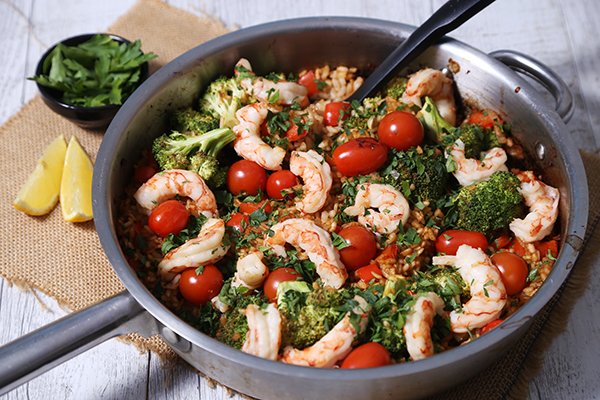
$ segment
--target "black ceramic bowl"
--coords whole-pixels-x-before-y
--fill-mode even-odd
[[[62,101],[62,92],[58,90],[45,87],[36,83],[43,100],[53,111],[70,120],[80,126],[87,129],[102,129],[108,126],[119,109],[121,105],[111,105],[96,107],[87,107],[69,104]],[[96,34],[84,34],[68,38],[60,42],[64,45],[71,46],[77,45],[88,40]],[[44,61],[46,58],[58,44],[58,43],[47,50],[40,59],[36,68],[35,74],[40,76],[43,72],[42,69]],[[138,83],[138,86],[148,77],[148,62],[141,65],[140,79]],[[122,37],[112,34],[106,34],[119,43],[130,43],[130,41]]]

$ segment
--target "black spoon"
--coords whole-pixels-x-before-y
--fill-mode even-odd
[[[454,30],[493,2],[495,0],[449,0],[421,25],[372,72],[358,90],[349,97],[346,101],[361,101],[379,88],[392,77],[400,68],[404,67],[444,35]]]

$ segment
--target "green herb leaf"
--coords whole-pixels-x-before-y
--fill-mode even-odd
[[[332,232],[333,241],[333,245],[339,250],[346,248],[351,246],[352,245],[341,236],[334,232]]]

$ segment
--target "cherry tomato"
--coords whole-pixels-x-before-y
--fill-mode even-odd
[[[148,219],[148,226],[154,233],[162,237],[166,237],[170,233],[176,234],[186,227],[190,215],[184,204],[176,200],[167,200],[154,208],[151,213]]]
[[[190,268],[185,270],[181,275],[179,285],[179,289],[185,300],[194,305],[201,305],[208,302],[219,293],[223,285],[223,276],[220,270],[214,265],[201,266],[202,272],[196,274],[196,268]]]
[[[292,268],[278,268],[270,273],[265,281],[263,289],[265,294],[270,302],[276,302],[277,296],[277,288],[281,282],[290,281],[294,281],[300,278],[300,276],[297,271]]]
[[[366,368],[370,368],[383,366],[391,364],[391,356],[388,350],[381,344],[374,342],[370,342],[359,346],[352,350],[344,360],[341,365],[341,368],[349,369]]]
[[[480,334],[482,335],[488,333],[488,332],[496,327],[501,324],[504,320],[500,319],[498,319],[493,321],[492,321],[487,324],[482,328],[481,327]]]
[[[403,111],[393,111],[385,116],[381,121],[378,127],[377,133],[379,137],[380,142],[388,146],[398,150],[405,150],[419,145],[423,142],[424,136],[424,129],[420,122],[413,114]]]
[[[345,239],[349,246],[339,250],[341,260],[348,270],[355,270],[368,264],[375,257],[377,250],[377,245],[375,237],[368,229],[358,225],[353,225],[342,229],[339,233],[340,236]]]
[[[515,295],[519,293],[523,290],[527,283],[528,269],[527,264],[522,257],[510,252],[503,251],[492,255],[491,259],[500,272],[500,274],[508,295]]]
[[[292,142],[299,140],[305,137],[309,132],[308,130],[303,128],[299,131],[299,126],[294,123],[292,123],[290,127],[286,132],[286,136],[289,141]]]
[[[550,240],[543,242],[539,242],[535,244],[536,249],[539,251],[541,257],[543,258],[547,256],[550,251],[551,256],[555,258],[558,256],[558,244],[556,240]]]
[[[285,197],[282,193],[283,190],[287,190],[293,187],[298,184],[298,180],[296,176],[291,171],[287,170],[281,170],[275,172],[268,177],[267,184],[267,193],[270,198],[280,200],[286,197],[291,194],[287,192]]]
[[[526,249],[525,248],[522,244],[517,238],[513,238],[508,247],[510,249],[516,254],[519,256],[523,257],[526,253]]]
[[[269,136],[270,134],[267,124],[266,120],[265,122],[262,123],[260,127],[260,136],[262,137]]]
[[[268,213],[272,212],[272,207],[270,203],[265,199],[258,203],[244,202],[240,203],[239,210],[244,214],[249,215],[261,208],[266,212],[264,213]]]
[[[509,245],[512,239],[509,235],[501,235],[494,240],[492,244],[493,248],[497,250],[504,248]]]
[[[440,253],[444,253],[448,255],[455,255],[459,247],[464,244],[468,245],[474,248],[478,248],[484,251],[488,248],[488,243],[485,235],[479,232],[463,230],[447,230],[439,235],[436,241],[436,251]]]
[[[245,231],[249,224],[249,218],[248,216],[241,213],[233,213],[230,218],[228,222],[227,220],[226,226],[231,227],[240,233],[242,233]]]
[[[397,260],[398,254],[399,249],[397,244],[392,244],[388,246],[377,256],[375,260],[377,264],[384,263],[394,262]]]
[[[149,164],[142,164],[135,169],[134,174],[134,178],[136,182],[140,183],[144,183],[152,177],[158,172],[158,168],[156,166]]]
[[[307,95],[310,97],[314,95],[318,92],[318,86],[316,81],[314,72],[311,70],[305,74],[300,77],[299,78],[298,83],[303,86],[306,87],[307,91]]]
[[[374,279],[377,280],[384,276],[383,275],[381,269],[374,263],[365,266],[360,268],[355,271],[356,276],[361,280],[366,283],[368,283]]]
[[[326,105],[323,118],[324,124],[327,126],[337,126],[340,121],[340,116],[342,121],[349,117],[350,104],[346,102],[331,102]]]
[[[265,170],[257,164],[248,160],[240,160],[231,165],[227,174],[227,186],[230,192],[235,195],[246,193],[250,195],[255,195],[260,191],[264,192],[267,180],[267,175]]]
[[[495,124],[503,125],[503,121],[496,112],[489,110],[482,111],[473,111],[469,116],[467,122],[470,124],[475,124],[487,129],[490,129],[494,127],[494,123]]]
[[[376,171],[382,167],[386,162],[388,157],[388,148],[384,145],[371,138],[358,138],[349,141],[337,147],[332,154],[333,161],[339,172],[346,176],[365,175]]]

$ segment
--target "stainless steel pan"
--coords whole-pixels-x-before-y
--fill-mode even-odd
[[[296,399],[307,398],[381,399],[422,397],[438,392],[467,379],[497,359],[527,330],[533,318],[556,292],[567,277],[581,247],[587,219],[588,200],[587,185],[581,160],[562,118],[567,120],[572,110],[572,99],[564,82],[545,66],[523,55],[507,51],[485,54],[458,41],[446,39],[419,58],[417,64],[443,68],[452,58],[461,68],[455,75],[457,86],[463,98],[476,101],[478,105],[498,110],[513,123],[513,132],[550,183],[560,189],[560,231],[563,245],[553,271],[534,298],[498,328],[471,343],[424,360],[368,370],[312,369],[268,361],[237,351],[194,329],[169,311],[144,287],[126,261],[115,232],[115,214],[122,190],[130,178],[133,164],[156,136],[166,128],[166,112],[193,103],[201,89],[219,74],[229,74],[239,57],[247,57],[259,73],[270,71],[297,71],[302,68],[326,64],[354,65],[367,71],[385,57],[414,27],[385,21],[357,18],[305,18],[271,23],[237,31],[194,48],[158,71],[140,87],[121,109],[107,131],[96,161],[93,186],[95,224],[106,254],[127,290],[114,297],[32,333],[0,349],[0,395],[65,360],[113,336],[134,331],[146,335],[160,334],[182,358],[207,375],[232,388],[255,397]],[[545,106],[543,98],[514,69],[529,74],[545,85],[557,100],[556,111]]]

